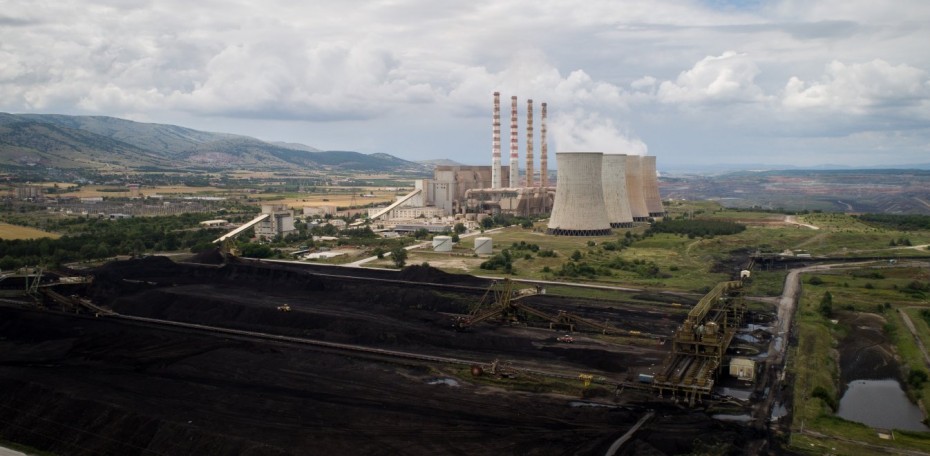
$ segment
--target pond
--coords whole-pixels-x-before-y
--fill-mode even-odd
[[[855,380],[849,383],[847,391],[840,400],[837,415],[845,419],[865,424],[871,427],[886,429],[897,429],[917,431],[930,431],[928,427],[922,423],[923,415],[919,408],[908,399],[897,380],[890,379],[880,380]]]

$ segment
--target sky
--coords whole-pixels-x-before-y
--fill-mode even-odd
[[[525,150],[525,100],[535,100],[535,149],[538,163],[540,102],[548,102],[549,152],[591,151],[656,155],[659,170],[704,166],[887,166],[930,163],[930,0],[793,0],[775,1],[677,0],[475,0],[467,1],[410,0],[306,2],[270,0],[93,0],[71,1],[0,0],[0,112],[110,116],[253,136],[264,140],[298,142],[321,149],[388,153],[408,160],[449,159],[468,164],[490,164],[493,91],[501,91],[503,157],[509,156],[509,96],[518,96],[521,161]]]

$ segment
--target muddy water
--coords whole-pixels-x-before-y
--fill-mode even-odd
[[[856,380],[849,383],[847,391],[841,398],[837,415],[848,420],[862,423],[874,428],[913,430],[911,431],[930,431],[930,429],[921,422],[923,415],[919,408],[908,399],[897,380],[889,379],[880,380]]]

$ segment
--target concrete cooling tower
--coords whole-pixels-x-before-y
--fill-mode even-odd
[[[641,171],[643,183],[643,194],[647,208],[650,217],[664,217],[665,213],[661,198],[659,191],[656,166],[656,156],[643,156],[641,159]]]
[[[641,157],[636,155],[626,155],[626,180],[628,197],[633,220],[637,222],[646,222],[649,218],[649,213],[643,192],[643,183],[642,174]]]
[[[547,231],[548,234],[572,236],[594,236],[609,235],[611,230],[603,195],[602,172],[603,154],[599,152],[563,152],[556,155],[558,174],[555,198]]]
[[[602,181],[605,205],[611,228],[632,227],[633,219],[627,194],[626,175],[626,154],[604,154],[603,158],[602,171]]]

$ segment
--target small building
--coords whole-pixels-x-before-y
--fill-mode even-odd
[[[746,358],[732,358],[730,362],[730,375],[739,379],[740,380],[751,382],[755,380],[755,363],[753,360]]]
[[[200,222],[200,226],[205,227],[221,227],[229,224],[227,223],[230,223],[226,220],[220,219],[216,219],[214,220],[208,220]]]

